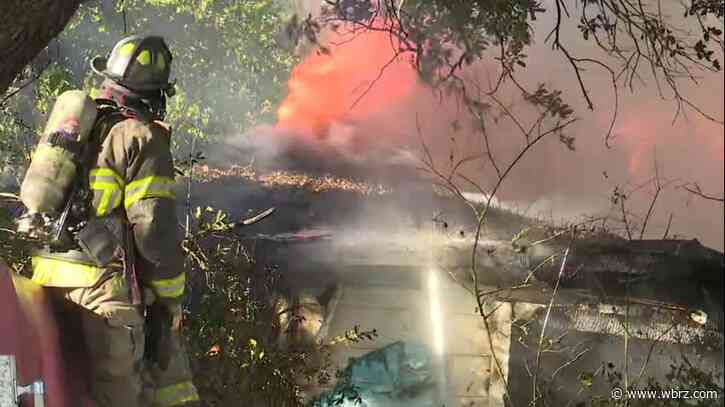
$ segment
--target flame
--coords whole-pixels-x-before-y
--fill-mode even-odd
[[[628,173],[634,179],[642,181],[651,177],[654,171],[653,162],[656,153],[662,156],[661,164],[668,169],[686,177],[688,174],[677,172],[681,169],[690,169],[691,165],[682,157],[698,157],[698,168],[705,166],[714,169],[723,165],[723,156],[724,144],[720,125],[712,122],[702,116],[692,115],[680,118],[674,124],[671,112],[657,109],[656,105],[637,107],[636,113],[632,113],[624,118],[616,133],[624,136],[624,143],[628,156]]]
[[[329,53],[317,52],[308,56],[293,70],[288,83],[288,95],[278,109],[278,127],[295,130],[312,135],[315,141],[329,139],[333,124],[354,122],[369,119],[375,114],[404,103],[404,99],[411,94],[416,84],[416,76],[411,64],[401,56],[397,56],[389,33],[367,30],[359,33],[347,34],[331,33]]]
[[[626,137],[626,141],[628,145],[628,173],[632,176],[640,179],[644,179],[650,176],[652,169],[651,164],[652,154],[658,142],[658,133],[657,125],[653,125],[648,116],[631,117],[623,123],[619,128],[618,132]]]

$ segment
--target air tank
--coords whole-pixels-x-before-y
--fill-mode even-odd
[[[40,141],[33,154],[20,191],[20,198],[30,213],[58,214],[65,206],[67,195],[73,184],[81,152],[89,137],[97,116],[96,104],[84,91],[72,90],[63,93],[57,98]]]

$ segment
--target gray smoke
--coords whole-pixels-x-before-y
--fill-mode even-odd
[[[418,162],[417,158],[409,151],[384,144],[370,146],[361,151],[346,134],[348,130],[345,125],[332,126],[324,140],[300,130],[286,129],[262,124],[241,135],[225,139],[222,143],[210,147],[208,153],[211,164],[226,165],[233,163],[253,163],[255,168],[265,171],[281,170],[302,171],[314,174],[331,174],[367,178],[382,172],[395,176],[405,173],[412,173]]]

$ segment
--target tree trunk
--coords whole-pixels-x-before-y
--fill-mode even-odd
[[[76,11],[83,0],[0,0],[0,95],[4,93],[18,74],[37,54],[45,48],[51,39],[55,37],[62,31]]]

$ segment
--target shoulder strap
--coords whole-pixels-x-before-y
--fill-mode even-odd
[[[83,147],[83,152],[75,178],[75,192],[69,199],[81,204],[76,207],[81,209],[74,213],[75,221],[82,222],[87,221],[90,214],[92,195],[90,185],[90,173],[96,162],[104,141],[114,125],[127,118],[115,104],[111,101],[100,99],[96,99],[97,116],[92,128],[91,133],[89,138]]]
[[[91,134],[86,146],[79,174],[82,184],[87,183],[89,172],[96,161],[104,141],[113,126],[127,118],[113,101],[102,99],[96,99],[97,109],[97,116],[92,129]]]
[[[104,99],[96,99],[98,115],[94,124],[92,142],[100,147],[111,129],[114,125],[130,117],[130,116],[124,114],[124,111],[117,105],[113,101]]]

